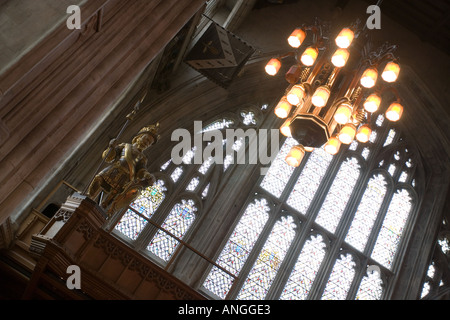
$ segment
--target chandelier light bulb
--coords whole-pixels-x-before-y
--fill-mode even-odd
[[[325,106],[326,105],[330,95],[330,89],[326,86],[321,86],[317,88],[312,97],[311,101],[314,106],[320,108]]]
[[[266,73],[272,76],[276,75],[281,67],[281,62],[280,60],[276,58],[273,58],[266,64],[265,69]]]
[[[397,80],[400,70],[400,66],[396,63],[392,61],[386,65],[382,74],[382,79],[387,82],[392,83],[390,82],[394,82]]]
[[[347,61],[348,61],[349,55],[350,54],[348,50],[340,48],[336,50],[331,59],[332,64],[336,67],[341,68],[339,67],[344,67]]]
[[[385,114],[387,119],[394,122],[399,120],[401,118],[403,111],[403,106],[400,104],[396,102],[395,102],[390,105]]]
[[[363,105],[364,105],[365,110],[372,113],[377,111],[381,103],[381,97],[378,95],[374,93],[371,93],[366,99]]]
[[[345,49],[349,47],[351,44],[354,38],[354,33],[351,29],[347,28],[343,28],[336,38],[335,41],[338,47],[341,48]]]
[[[295,106],[299,105],[303,98],[305,94],[305,91],[303,86],[301,85],[294,85],[290,90],[287,95],[286,97],[288,102],[292,105],[296,105]]]
[[[294,48],[299,48],[306,37],[306,35],[305,31],[300,28],[298,28],[294,30],[289,37],[288,40],[289,45]]]
[[[340,140],[335,136],[332,136],[327,142],[324,147],[324,150],[328,153],[332,155],[333,155],[337,154],[340,148],[341,144]]]
[[[300,59],[302,63],[306,66],[312,66],[315,62],[318,56],[318,49],[313,47],[308,47],[304,52],[301,57]]]
[[[349,144],[354,140],[356,132],[356,127],[352,123],[348,123],[343,127],[342,128],[340,132],[338,137],[341,142],[341,143],[348,144]]]
[[[287,117],[289,114],[291,110],[292,106],[286,99],[284,96],[277,105],[274,111],[277,116],[278,117],[283,119]]]
[[[358,129],[357,135],[356,133],[356,138],[359,142],[364,143],[368,142],[370,138],[372,131],[369,125],[367,124],[363,125]]]
[[[290,128],[290,121],[289,120],[285,121],[285,123],[280,127],[280,131],[284,136],[288,137],[292,137],[292,136]]]
[[[361,85],[366,88],[371,88],[375,85],[378,75],[378,71],[374,68],[369,68],[365,70],[360,80]]]
[[[352,114],[353,110],[350,104],[346,103],[342,103],[338,108],[335,113],[334,115],[334,119],[335,119],[337,123],[344,125],[345,124],[349,121]]]
[[[305,150],[303,146],[302,145],[293,146],[286,157],[285,161],[291,166],[294,167],[298,167],[300,164],[305,154]]]

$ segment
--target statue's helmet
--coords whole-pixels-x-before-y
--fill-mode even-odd
[[[151,125],[143,127],[133,138],[132,143],[135,143],[136,139],[142,135],[144,134],[148,134],[152,136],[154,140],[153,144],[157,142],[159,140],[160,136],[158,133],[159,129],[159,121],[158,123]]]

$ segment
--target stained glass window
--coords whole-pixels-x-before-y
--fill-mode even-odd
[[[229,128],[230,126],[234,124],[234,121],[229,119],[220,119],[222,120],[217,120],[203,128],[202,132],[206,132],[214,130],[220,130],[225,128]]]
[[[186,188],[187,191],[195,191],[195,190],[197,187],[200,181],[199,177],[195,177],[191,179],[191,180]]]
[[[163,180],[159,180],[154,184],[143,191],[138,199],[129,206],[134,209],[147,218],[151,218],[154,213],[163,201],[167,190]],[[118,224],[114,228],[132,240],[136,240],[138,236],[147,224],[147,220],[137,214],[132,210],[128,209],[122,217]]]
[[[360,173],[360,166],[356,158],[351,157],[343,162],[329,190],[316,219],[316,222],[324,227],[331,232],[335,232],[337,226],[343,213]]]
[[[305,300],[309,293],[314,280],[324,257],[326,252],[326,246],[321,235],[312,235],[309,240],[307,240],[299,256],[292,272],[286,284],[280,297],[281,300]]]
[[[328,281],[321,299],[324,300],[345,300],[347,296],[349,289],[354,277],[355,271],[354,267],[356,265],[351,254],[341,254],[339,259],[336,262],[331,273],[330,277]]]
[[[238,296],[237,299],[242,300],[260,300],[264,298],[272,282],[275,277],[280,266],[295,235],[295,230],[296,226],[293,220],[292,216],[287,216],[276,222],[269,236],[252,269],[247,277],[247,279]]]
[[[390,145],[393,141],[396,134],[396,133],[395,129],[390,129],[389,133],[388,133],[387,137],[383,146],[385,146]]]
[[[255,125],[256,123],[255,114],[252,112],[241,112],[241,115],[243,119],[243,123],[246,125],[251,125],[251,124]]]
[[[125,214],[124,214],[119,222],[114,228],[132,240],[136,240],[139,235],[148,222],[147,220],[133,212],[132,210],[127,210]]]
[[[438,243],[441,248],[442,252],[445,254],[446,254],[450,253],[450,241],[448,237],[444,237],[444,238],[438,240]]]
[[[262,182],[261,183],[261,187],[277,197],[280,197],[285,187],[295,168],[291,167],[286,163],[285,159],[288,153],[293,146],[297,144],[295,140],[291,138],[287,138],[285,142],[280,149],[279,153],[273,161]]]
[[[363,278],[361,282],[360,287],[356,296],[356,300],[380,300],[383,290],[383,281],[381,280],[379,272],[374,270],[368,271],[368,275]]]
[[[374,248],[371,257],[384,266],[389,269],[392,267],[393,260],[407,221],[410,211],[411,211],[412,201],[410,194],[406,189],[397,190],[391,201],[380,231]]]
[[[221,253],[216,263],[225,268],[233,274],[238,275],[261,232],[265,224],[269,217],[269,207],[266,199],[257,199],[248,206]],[[233,278],[214,266],[203,285],[207,289],[221,298],[225,298],[229,291],[233,282]]]
[[[158,208],[165,198],[166,193],[167,189],[163,180],[160,179],[153,184],[153,185],[142,191],[138,199],[133,202],[130,206],[143,215],[148,218],[151,218],[154,213]]]
[[[306,163],[287,201],[288,204],[299,212],[305,214],[323,178],[332,159],[331,155],[325,152],[323,148],[316,148],[311,154]]]
[[[182,239],[189,228],[194,221],[197,209],[193,200],[189,199],[184,201],[184,198],[181,202],[176,204],[172,209],[170,213],[162,225],[163,228],[171,233],[178,238]],[[174,238],[163,231],[159,230],[148,246],[147,249],[162,259],[168,261],[174,252],[179,242]]]
[[[176,167],[171,176],[171,180],[172,178],[173,182],[177,182],[178,180],[181,176],[183,172],[183,168],[179,167]]]
[[[386,186],[387,184],[383,175],[381,174],[377,174],[369,180],[352,222],[346,237],[345,241],[357,249],[362,252],[364,249],[375,221],[377,217],[386,192]]]

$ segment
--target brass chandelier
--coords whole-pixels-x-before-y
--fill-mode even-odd
[[[291,149],[286,158],[288,164],[295,167],[299,165],[306,152],[324,146],[325,151],[333,155],[338,152],[342,144],[349,144],[355,139],[363,143],[369,141],[372,131],[369,124],[371,115],[379,109],[381,102],[381,95],[386,89],[394,93],[396,100],[391,102],[384,114],[389,121],[397,121],[402,117],[403,108],[397,92],[391,84],[397,80],[400,70],[398,59],[394,56],[395,46],[386,43],[373,52],[370,48],[372,44],[368,39],[368,34],[358,21],[340,31],[333,41],[328,40],[329,25],[316,19],[313,24],[296,28],[288,38],[288,43],[295,50],[270,60],[265,67],[266,73],[274,77],[281,68],[281,60],[294,56],[295,62],[285,74],[285,78],[289,85],[274,111],[277,116],[285,120],[279,129],[283,135],[293,138],[299,143]],[[381,70],[382,81],[378,81],[378,75]]]

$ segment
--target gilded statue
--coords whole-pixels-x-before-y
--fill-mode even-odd
[[[111,140],[107,149],[103,152],[102,157],[109,165],[95,176],[90,185],[87,194],[94,201],[102,190],[104,194],[101,205],[107,212],[108,216],[126,207],[139,197],[141,191],[155,183],[155,177],[146,169],[147,163],[147,158],[144,153],[145,150],[158,141],[159,137],[158,133],[159,127],[159,123],[144,127],[134,136],[131,143],[118,143],[116,139]]]

